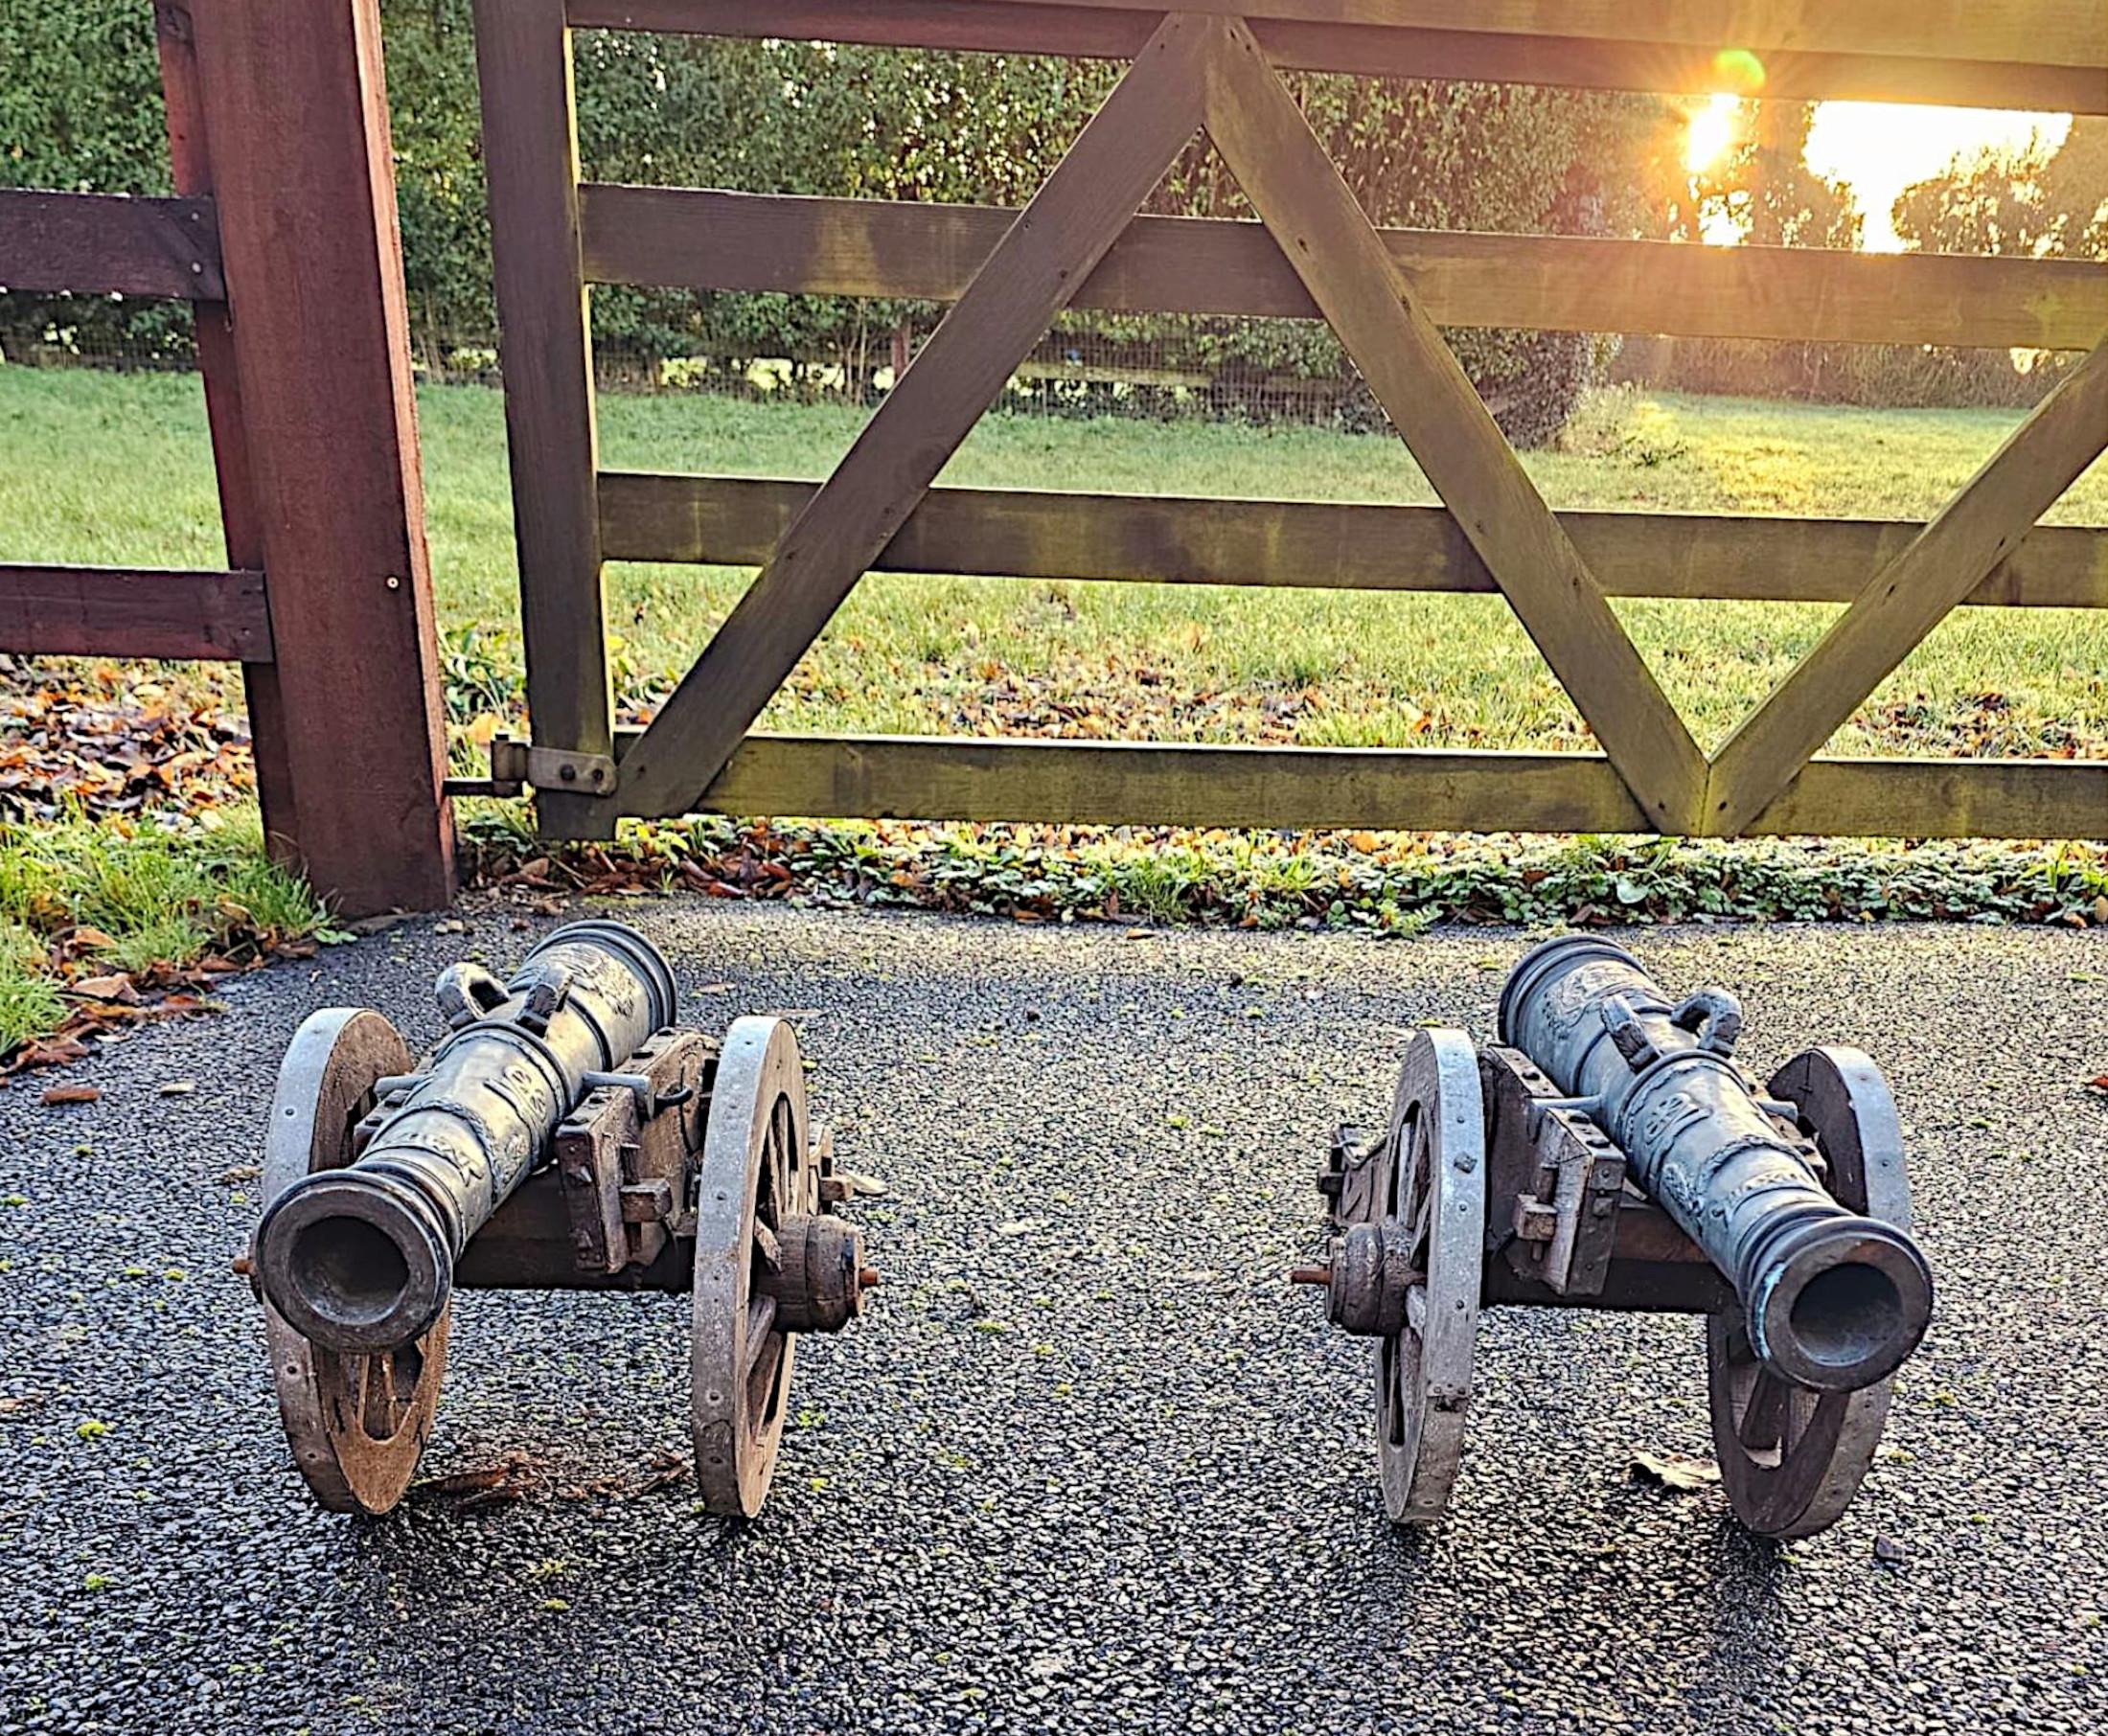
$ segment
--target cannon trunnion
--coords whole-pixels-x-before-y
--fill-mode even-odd
[[[327,1509],[379,1514],[401,1498],[428,1433],[445,1367],[453,1290],[463,1288],[691,1292],[691,1420],[699,1492],[711,1512],[750,1516],[760,1509],[775,1464],[797,1335],[846,1327],[877,1275],[863,1264],[859,1232],[833,1212],[856,1179],[833,1174],[831,1141],[811,1124],[793,1028],[778,1017],[738,1017],[719,1039],[676,1026],[673,973],[646,940],[620,924],[593,921],[565,925],[538,944],[508,985],[467,964],[443,973],[437,994],[451,1034],[420,1064],[385,1016],[369,1009],[324,1009],[301,1025],[282,1066],[263,1163],[264,1211],[248,1265],[263,1306],[281,1416],[302,1475]]]
[[[1879,1441],[1896,1369],[1923,1337],[1933,1301],[1931,1272],[1912,1237],[1900,1127],[1886,1083],[1866,1054],[1839,1046],[1804,1050],[1760,1085],[1732,1060],[1742,1014],[1732,995],[1710,988],[1672,1005],[1623,949],[1588,936],[1546,942],[1518,964],[1501,997],[1501,1044],[1478,1051],[1459,1031],[1421,1030],[1408,1048],[1388,1127],[1373,1141],[1340,1133],[1319,1185],[1329,1203],[1330,1262],[1295,1276],[1325,1287],[1332,1322],[1377,1341],[1377,1439],[1386,1509],[1397,1523],[1431,1523],[1444,1511],[1462,1448],[1478,1316],[1482,1306],[1536,1305],[1699,1313],[1706,1317],[1711,1425],[1723,1483],[1733,1512],[1754,1533],[1802,1538],[1836,1522],[1859,1486]]]

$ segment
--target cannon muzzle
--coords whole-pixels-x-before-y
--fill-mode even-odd
[[[286,1321],[311,1341],[339,1352],[388,1351],[419,1337],[436,1321],[450,1296],[455,1260],[471,1237],[546,1155],[557,1129],[584,1098],[676,1016],[676,996],[670,967],[643,937],[620,924],[587,920],[560,928],[536,946],[508,984],[472,966],[452,966],[439,979],[437,997],[452,1030],[424,1072],[379,1085],[383,1100],[399,1098],[354,1164],[307,1176],[279,1195],[259,1224],[252,1266],[264,1295]]]
[[[1565,936],[1543,944],[1524,957],[1504,986],[1500,1012],[1501,1040],[1522,1051],[1623,1149],[1627,1175],[1675,1220],[1735,1288],[1753,1350],[1771,1370],[1797,1385],[1826,1391],[1858,1391],[1893,1372],[1917,1345],[1929,1322],[1933,1290],[1929,1265],[1903,1228],[1848,1211],[1824,1190],[1813,1147],[1777,1125],[1731,1058],[1742,1016],[1732,994],[1707,988],[1673,1005],[1624,949],[1590,936]]]

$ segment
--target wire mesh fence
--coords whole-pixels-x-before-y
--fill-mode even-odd
[[[2001,350],[1470,331],[1450,333],[1472,377],[1510,438],[1527,446],[1554,440],[1589,386],[1615,382],[1648,389],[1876,406],[2031,405],[2063,376],[2069,357]],[[1386,425],[1380,409],[1328,330],[1312,321],[1066,312],[1013,375],[996,409],[1023,416],[1228,422],[1373,431]],[[942,319],[939,307],[855,304],[833,298],[721,294],[638,300],[605,291],[596,301],[594,357],[598,387],[607,393],[697,394],[765,402],[877,404]],[[30,297],[0,292],[0,364],[175,372],[195,366],[191,309],[182,304],[130,304],[108,298]],[[412,366],[428,382],[500,385],[498,338],[492,331],[449,332],[413,328]]]

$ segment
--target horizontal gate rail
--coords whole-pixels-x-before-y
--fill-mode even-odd
[[[263,574],[253,571],[171,570],[0,564],[0,650],[10,652],[267,663],[272,659],[272,639]]]
[[[1313,0],[1291,16],[1283,4],[1250,7],[1253,33],[1274,64],[1293,69],[1659,92],[1705,93],[1723,87],[1722,49],[1753,50],[1761,67],[1761,94],[1788,100],[1847,99],[2108,113],[2108,80],[2100,70],[2101,0],[2042,0],[1978,6],[1952,0],[1918,8],[1897,0],[1878,8],[1799,0],[1794,4],[1711,8],[1725,28],[1694,40],[1631,39],[1616,0],[1587,8],[1589,25],[1608,22],[1604,37],[1582,34],[1582,10],[1545,0],[1523,11],[1507,6],[1351,6]],[[567,16],[576,27],[1125,59],[1135,56],[1164,9],[1075,0],[568,0]],[[1547,34],[1519,34],[1501,25],[1524,17]],[[1630,8],[1631,19],[1660,18],[1661,8]],[[1393,23],[1344,22],[1350,11],[1363,18],[1379,11]],[[1449,27],[1421,26],[1416,20],[1440,15]]]
[[[1843,7],[1834,0],[1180,0],[1184,10],[1229,18],[1267,18],[1393,28],[1457,30],[1519,35],[1576,35],[1604,40],[1677,44],[1714,50],[1729,46],[1758,52],[1780,48],[1876,55],[1910,55],[2085,67],[2098,62],[2108,32],[2108,5],[2097,0],[1862,0]],[[1161,0],[1016,0],[1019,4],[1089,10],[1161,11]]]
[[[2093,262],[1751,246],[1720,247],[1648,240],[1391,229],[1381,232],[1397,268],[1429,316],[1444,326],[1900,344],[2088,350],[2108,334],[2108,272]],[[589,184],[581,187],[584,271],[589,283],[954,301],[1018,214],[1006,208]],[[1129,311],[1317,318],[1319,311],[1263,224],[1228,218],[1137,217],[1075,295],[1071,306]]]
[[[748,736],[697,804],[708,812],[900,819],[1132,824],[1199,827],[1618,834],[1654,831],[1608,761],[1592,753],[1338,748],[898,737],[754,736]],[[1793,787],[1742,832],[1750,834],[2035,838],[2066,835],[2074,814],[2108,814],[2108,764],[2023,760],[1955,761],[1835,758],[1811,761]],[[617,732],[618,754],[627,751],[636,733]]]
[[[939,575],[1398,591],[1493,592],[1497,586],[1449,512],[1437,507],[1104,494],[938,487],[912,513],[870,570]],[[1913,522],[1587,511],[1556,514],[1606,590],[1617,596],[1718,600],[1849,603],[1863,591],[1867,574],[1902,552],[1924,527]],[[607,560],[735,566],[759,566],[818,487],[812,482],[616,471],[600,474],[600,537]],[[2108,529],[2039,526],[1962,601],[1971,605],[2108,607]]]
[[[0,286],[11,291],[217,301],[226,296],[213,202],[199,198],[153,198],[0,189]]]

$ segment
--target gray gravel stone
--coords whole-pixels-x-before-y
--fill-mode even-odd
[[[2080,1084],[2108,1065],[2108,949],[2100,936],[1964,927],[1692,929],[1631,937],[1670,985],[1720,978],[1744,994],[1757,1065],[1815,1039],[1862,1043],[1890,1069],[1912,1135],[1920,1228],[1942,1286],[1931,1336],[1906,1372],[1884,1459],[1841,1526],[1789,1550],[1753,1543],[1729,1522],[1717,1489],[1683,1496],[1628,1480],[1630,1450],[1707,1451],[1702,1344],[1690,1320],[1505,1313],[1487,1316],[1466,1459],[1448,1523],[1417,1542],[1384,1525],[1374,1477],[1366,1348],[1325,1329],[1318,1301],[1283,1279],[1316,1245],[1313,1176],[1333,1123],[1380,1116],[1411,1028],[1434,1019],[1486,1034],[1517,933],[1457,930],[1412,941],[1069,930],[675,902],[622,905],[671,951],[696,1019],[797,1007],[816,1100],[849,1165],[883,1175],[892,1193],[859,1209],[887,1283],[855,1333],[801,1349],[793,1423],[768,1514],[742,1528],[696,1515],[688,1489],[461,1510],[424,1500],[365,1524],[312,1511],[277,1432],[251,1298],[227,1268],[252,1223],[255,1144],[279,1055],[302,1016],[321,1004],[377,1004],[428,1043],[431,974],[466,948],[505,964],[533,937],[484,912],[462,937],[416,925],[228,985],[226,1017],[151,1030],[76,1072],[101,1102],[47,1110],[19,1084],[0,1100],[0,1730],[623,1733],[704,1730],[1788,1732],[2098,1731],[2108,1720],[2108,1309],[2102,1298],[2108,1107]],[[427,1473],[474,1469],[519,1450],[558,1485],[635,1474],[686,1443],[684,1299],[465,1295]]]

